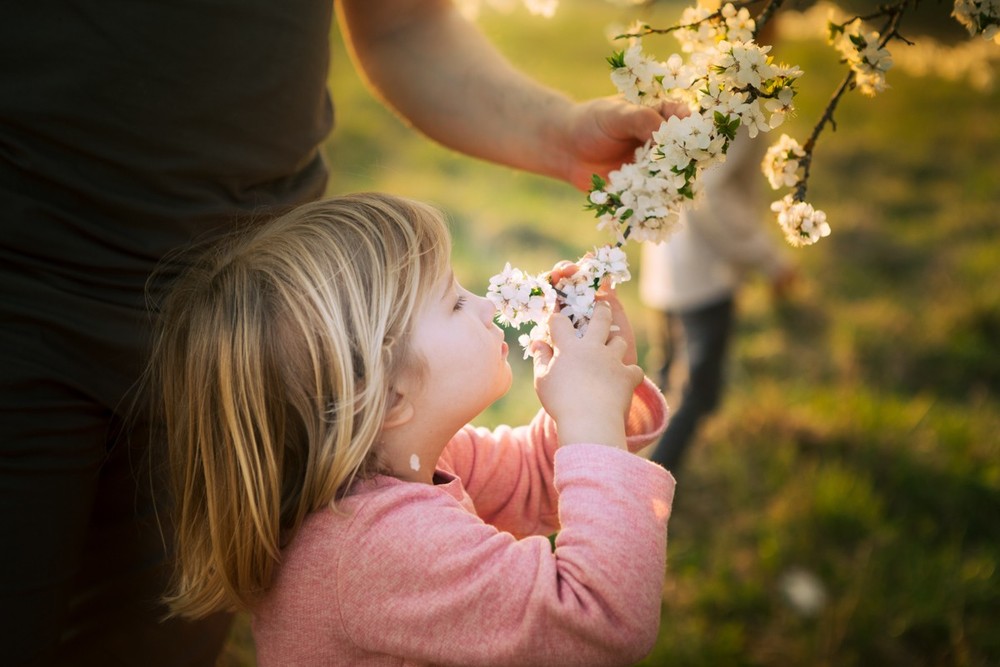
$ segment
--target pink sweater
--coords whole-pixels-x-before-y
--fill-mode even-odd
[[[253,628],[259,666],[366,665],[547,665],[628,665],[644,657],[657,639],[665,565],[666,532],[675,482],[663,468],[628,452],[597,444],[574,444],[558,448],[554,422],[542,411],[528,426],[490,431],[467,426],[451,440],[438,464],[436,485],[411,483],[384,476],[361,483],[341,504],[341,513],[322,511],[310,515],[287,550],[269,593],[253,612]],[[628,421],[629,447],[633,452],[650,443],[666,426],[666,405],[656,387],[647,380],[636,391]],[[545,536],[559,529],[554,552]]]

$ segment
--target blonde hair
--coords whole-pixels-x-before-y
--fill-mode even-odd
[[[381,471],[375,444],[392,397],[393,378],[413,364],[406,343],[416,308],[447,269],[451,243],[441,213],[423,203],[378,194],[358,194],[308,204],[216,248],[188,270],[171,289],[160,314],[151,374],[167,431],[177,566],[168,601],[173,614],[199,618],[222,609],[246,609],[269,585],[283,545],[291,539],[307,514],[335,502],[356,477],[367,477]]]

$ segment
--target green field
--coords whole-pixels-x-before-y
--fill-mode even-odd
[[[849,94],[837,115],[837,131],[821,137],[808,199],[827,212],[834,233],[816,246],[793,251],[804,277],[794,302],[775,311],[762,284],[751,283],[741,296],[739,323],[725,404],[703,430],[680,482],[671,525],[660,640],[645,665],[891,666],[1000,665],[1000,275],[1000,94],[975,92],[961,84],[889,72],[890,90],[875,100]],[[479,292],[507,260],[527,270],[543,270],[602,241],[580,193],[565,185],[457,156],[426,141],[401,124],[363,89],[338,40],[331,84],[337,106],[337,128],[326,148],[332,167],[331,193],[376,189],[428,200],[442,207],[452,220],[458,277]],[[611,51],[603,37],[606,24],[638,17],[638,10],[615,10],[605,2],[565,1],[553,20],[486,12],[480,26],[511,59],[540,79],[579,98],[613,93],[603,58]],[[775,48],[779,58],[802,66],[798,115],[780,130],[803,139],[842,75],[832,50],[818,42],[788,42]],[[538,407],[530,387],[530,366],[514,359],[516,381],[512,393],[482,417],[485,424],[526,421]],[[781,592],[785,575],[803,570],[818,579],[826,593],[825,605],[812,615],[796,611]],[[222,665],[253,665],[253,651],[245,618],[239,619]],[[633,282],[621,287],[643,343],[643,317]],[[647,47],[665,57],[676,47],[666,38]],[[678,12],[665,9],[649,22],[672,23]]]

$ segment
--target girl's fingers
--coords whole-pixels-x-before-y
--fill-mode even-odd
[[[557,312],[550,315],[548,322],[549,332],[553,343],[557,345],[575,335],[575,330],[571,322],[567,316]]]
[[[628,349],[628,343],[620,336],[612,336],[606,346],[611,349],[618,358],[623,359]]]
[[[601,301],[595,304],[590,320],[585,337],[598,337],[601,342],[606,342],[609,336],[612,320],[612,314],[610,305],[605,302]]]
[[[637,365],[633,364],[626,367],[629,374],[629,380],[632,384],[633,391],[645,378],[645,374],[642,368]]]

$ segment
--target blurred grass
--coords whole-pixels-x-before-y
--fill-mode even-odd
[[[808,200],[828,213],[834,234],[816,246],[794,252],[805,278],[795,303],[773,310],[763,285],[752,284],[743,292],[727,397],[721,410],[704,428],[679,485],[671,526],[661,634],[656,649],[642,665],[955,665],[1000,665],[1000,256],[1000,116],[1000,95],[977,93],[959,84],[889,72],[890,90],[875,100],[848,94],[837,114],[838,129],[820,137]],[[601,241],[580,194],[568,186],[458,156],[414,134],[371,97],[358,80],[337,38],[331,80],[339,122],[325,149],[332,167],[331,194],[374,188],[427,200],[445,209],[453,224],[456,272],[467,287],[481,291],[505,262],[540,271]],[[480,26],[511,60],[541,80],[580,98],[612,93],[605,66],[604,26],[640,16],[596,0],[563,3],[553,20],[486,12]],[[798,116],[779,129],[803,139],[842,75],[831,50],[817,42],[786,42],[775,48],[777,57],[802,66]],[[484,424],[525,421],[536,411],[528,364],[514,361],[515,387],[481,419]],[[826,605],[814,615],[798,613],[781,594],[782,575],[797,569],[812,573],[826,591]],[[221,665],[253,665],[253,649],[245,618],[240,618]],[[621,287],[643,345],[642,314],[633,282]],[[655,25],[673,24],[678,10],[662,6],[644,19]],[[646,46],[663,57],[676,49],[668,37]]]

